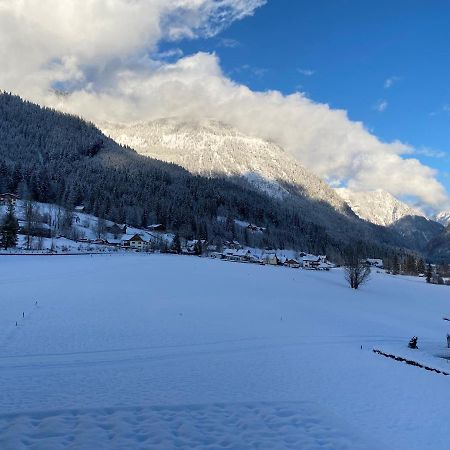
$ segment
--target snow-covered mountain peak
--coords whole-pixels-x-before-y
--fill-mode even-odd
[[[375,224],[385,226],[389,226],[401,219],[408,216],[413,216],[426,217],[419,209],[414,208],[399,200],[389,193],[381,189],[370,191],[357,192],[346,188],[339,188],[335,190],[344,199],[355,213],[361,218]]]
[[[180,165],[192,173],[208,176],[221,175],[243,178],[259,189],[274,197],[281,198],[289,196],[293,189],[310,199],[330,204],[335,209],[342,212],[349,212],[346,203],[321,179],[305,169],[296,159],[275,143],[256,137],[247,135],[232,127],[219,121],[208,119],[196,119],[188,120],[177,118],[165,118],[152,121],[128,125],[104,123],[99,125],[102,131],[120,144],[128,145],[141,154]]]
[[[450,224],[450,210],[445,210],[440,212],[433,217],[434,220],[440,223],[445,226],[449,226]]]

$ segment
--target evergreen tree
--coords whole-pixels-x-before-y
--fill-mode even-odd
[[[414,256],[412,255],[407,255],[405,263],[405,273],[411,275],[417,275],[417,269],[416,260]]]
[[[426,273],[426,281],[427,283],[431,283],[432,277],[433,276],[432,267],[430,263],[428,263]]]
[[[419,274],[425,274],[426,270],[425,263],[423,259],[419,259],[419,260],[417,264],[417,270]]]
[[[15,247],[17,244],[17,235],[19,228],[18,222],[15,214],[14,205],[11,203],[9,203],[6,215],[4,217],[1,229],[1,245],[5,250],[11,247]]]
[[[182,250],[181,247],[181,243],[179,233],[175,234],[174,238],[172,242],[171,249],[172,251],[178,254],[180,254]]]
[[[194,246],[194,254],[198,256],[202,255],[203,251],[202,244],[200,240],[197,240]]]
[[[395,275],[399,274],[400,272],[400,266],[399,259],[397,254],[395,254],[392,261],[392,274]]]

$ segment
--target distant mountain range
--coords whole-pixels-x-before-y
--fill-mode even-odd
[[[348,204],[359,217],[372,223],[384,226],[390,226],[407,216],[411,216],[426,217],[420,210],[413,208],[397,199],[387,192],[380,189],[378,190],[362,192],[356,192],[346,188],[340,188],[335,190]]]
[[[426,250],[429,241],[442,232],[442,225],[426,218],[422,212],[400,201],[385,191],[353,192],[348,189],[333,189],[322,180],[307,170],[294,158],[278,145],[256,137],[246,135],[228,125],[212,120],[185,120],[177,118],[169,118],[134,124],[120,124],[104,123],[99,125],[103,132],[119,143],[130,146],[141,154],[180,165],[192,173],[210,176],[226,176],[235,180],[244,179],[257,189],[275,198],[283,199],[294,198],[303,215],[325,227],[332,235],[341,237],[347,232],[349,236],[372,237],[379,241],[388,242],[422,251]]]
[[[450,225],[450,210],[445,210],[433,216],[433,220],[434,220],[440,223],[445,226],[446,226]]]

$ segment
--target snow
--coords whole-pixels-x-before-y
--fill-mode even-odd
[[[403,218],[409,216],[416,216],[425,217],[424,213],[418,209],[414,208],[399,200],[386,191],[379,189],[372,191],[353,191],[347,188],[337,188],[336,191],[348,204],[357,216],[372,223],[383,226],[389,226]]]
[[[449,287],[425,284],[424,279],[373,273],[371,281],[357,292],[346,287],[342,271],[319,272],[246,264],[230,264],[219,260],[170,255],[120,253],[111,255],[0,257],[0,449],[150,449],[344,449],[443,450],[448,448],[449,378],[373,354],[372,347],[391,352],[449,371],[450,363],[436,356],[450,355],[444,347],[449,325],[441,317],[450,315]],[[412,335],[419,336],[419,351],[405,348]]]
[[[68,237],[58,236],[58,217],[62,217],[66,211],[65,208],[54,204],[42,203],[33,201],[34,209],[42,216],[48,216],[52,225],[42,222],[38,224],[39,228],[49,230],[54,238],[40,238],[33,236],[31,239],[31,249],[35,252],[47,253],[51,249],[56,252],[77,253],[108,252],[117,251],[117,249],[107,245],[93,244],[94,241],[98,239],[97,229],[98,217],[90,214],[79,212],[75,209],[72,213],[74,234],[78,236],[78,239],[85,239],[92,242],[85,242],[73,240]],[[102,238],[107,240],[109,244],[121,245],[124,240],[128,240],[137,234],[147,242],[171,244],[174,236],[173,233],[163,232],[151,231],[130,226],[126,226],[126,233],[117,235],[107,232],[102,233]],[[15,207],[15,214],[18,219],[20,225],[23,226],[25,221],[25,202],[22,200],[17,200]],[[17,253],[26,248],[26,236],[18,234],[18,248],[13,248],[6,251],[0,248],[0,253]],[[105,226],[108,228],[116,224],[109,220],[104,220]],[[0,205],[0,216],[6,212],[6,205]],[[40,250],[36,249],[39,245]],[[119,226],[123,228],[124,224]]]
[[[440,212],[433,217],[434,220],[440,223],[445,226],[449,226],[450,224],[450,210],[445,210]]]
[[[243,177],[254,187],[272,197],[282,199],[291,195],[286,185],[297,187],[309,199],[321,201],[329,204],[335,209],[345,214],[347,210],[345,202],[322,180],[302,166],[300,162],[282,148],[272,142],[253,136],[249,136],[226,124],[212,119],[187,120],[180,117],[174,117],[132,124],[99,123],[99,128],[107,135],[120,144],[129,146],[144,155],[180,165],[192,173],[213,176],[217,174]]]

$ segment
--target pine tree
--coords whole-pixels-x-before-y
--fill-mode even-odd
[[[410,275],[417,275],[417,269],[416,260],[414,256],[412,255],[407,255],[405,265],[405,272]]]
[[[1,229],[1,243],[2,247],[6,250],[11,247],[15,247],[17,244],[17,235],[19,227],[17,219],[15,215],[14,205],[11,203],[9,203],[6,215],[4,217]]]
[[[392,274],[395,275],[399,274],[400,270],[400,266],[399,259],[397,255],[394,255],[394,257],[392,263]]]
[[[198,256],[202,255],[203,251],[202,244],[200,240],[197,240],[194,246],[194,254]]]
[[[431,283],[432,278],[433,274],[432,271],[432,267],[430,263],[429,262],[427,266],[426,277],[426,281],[427,283]]]
[[[417,270],[419,274],[424,274],[426,270],[425,263],[423,259],[422,258],[418,260],[417,266]]]
[[[180,254],[182,250],[181,247],[180,237],[178,233],[174,236],[171,247],[171,250],[174,252],[178,254]]]

